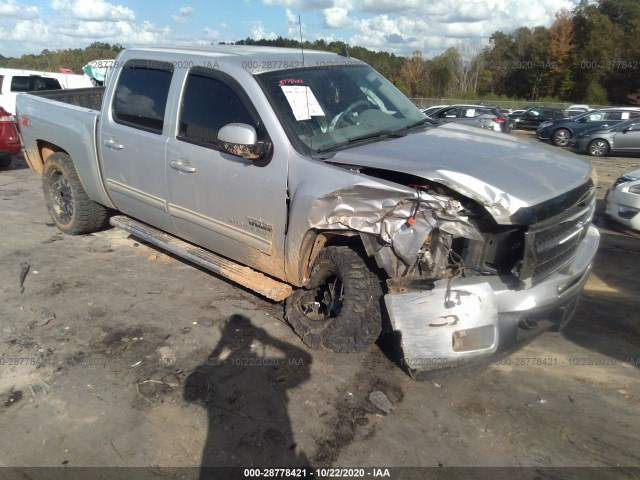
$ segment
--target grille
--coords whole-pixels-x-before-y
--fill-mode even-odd
[[[538,229],[532,228],[525,235],[525,254],[519,279],[524,283],[525,288],[534,286],[566,265],[574,258],[591,222],[595,208],[595,201],[593,197],[588,205],[579,212],[559,223]]]

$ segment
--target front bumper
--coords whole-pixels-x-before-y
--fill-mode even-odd
[[[570,149],[583,152],[586,152],[590,139],[586,139],[573,137],[569,140],[568,146]]]
[[[497,276],[487,276],[453,279],[448,286],[447,279],[436,283],[436,288],[386,294],[384,299],[393,329],[401,332],[404,364],[411,370],[424,371],[455,367],[488,358],[498,352],[506,350],[552,327],[561,328],[571,319],[589,275],[598,246],[600,237],[596,228],[591,225],[581,243],[573,261],[532,288],[518,290],[513,288]]]
[[[543,141],[547,141],[551,139],[551,133],[546,129],[537,129],[536,131],[536,135],[538,139]]]

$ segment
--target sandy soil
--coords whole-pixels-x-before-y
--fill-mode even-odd
[[[107,478],[109,472],[120,478],[205,478],[200,466],[429,467],[433,470],[392,470],[396,478],[515,478],[513,470],[485,470],[476,467],[524,467],[518,478],[638,478],[640,474],[640,295],[640,236],[614,227],[603,218],[601,204],[596,222],[603,236],[599,256],[574,321],[561,333],[546,333],[516,353],[476,370],[417,383],[389,359],[389,345],[375,346],[360,355],[338,355],[308,350],[283,321],[283,308],[113,229],[83,237],[64,236],[53,226],[43,204],[39,177],[18,160],[10,170],[0,172],[0,271],[0,468],[2,478],[44,478],[45,474],[81,472],[71,467],[140,467],[132,471],[100,469],[83,473],[84,478]],[[639,159],[618,157],[595,160],[600,179],[599,199],[620,174],[638,167]],[[387,415],[368,400],[373,391],[383,391],[393,407]],[[21,293],[20,274],[29,265]],[[61,467],[57,470],[31,470],[27,467]],[[475,467],[466,471],[445,467]]]

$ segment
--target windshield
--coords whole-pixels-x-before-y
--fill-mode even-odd
[[[257,76],[265,93],[269,98],[294,144],[316,152],[325,151],[384,136],[397,136],[396,132],[428,119],[421,111],[389,82],[371,67],[364,65],[355,66],[313,67],[263,73]]]

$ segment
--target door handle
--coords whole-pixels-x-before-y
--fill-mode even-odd
[[[102,143],[107,147],[114,150],[119,150],[123,149],[123,145],[118,143],[115,139],[111,138],[111,139],[106,140]]]
[[[171,161],[170,164],[171,168],[172,168],[182,173],[192,173],[196,172],[196,167],[192,166],[187,160],[179,160],[177,161]]]

